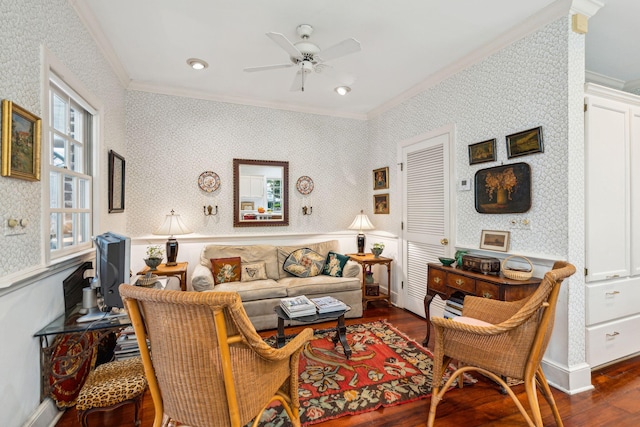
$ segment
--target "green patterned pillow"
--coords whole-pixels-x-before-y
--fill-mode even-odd
[[[323,271],[323,274],[335,277],[342,277],[343,269],[349,259],[349,257],[345,255],[339,254],[329,250]]]
[[[300,248],[290,253],[283,264],[283,270],[297,277],[311,277],[319,275],[322,271],[324,263],[324,257],[318,253],[308,248]]]

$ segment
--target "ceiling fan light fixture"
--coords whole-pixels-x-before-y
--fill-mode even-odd
[[[207,68],[208,67],[208,63],[200,59],[194,58],[190,58],[187,60],[187,64],[195,70],[202,70]]]
[[[351,90],[351,88],[347,86],[339,86],[334,89],[339,95],[344,96],[350,92]]]

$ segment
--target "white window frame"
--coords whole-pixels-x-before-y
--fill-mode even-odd
[[[92,238],[99,223],[98,212],[100,212],[100,172],[101,122],[101,105],[92,93],[86,90],[76,77],[49,52],[45,49],[43,53],[43,90],[42,94],[43,116],[43,130],[42,157],[45,161],[41,163],[43,168],[42,179],[42,198],[43,202],[42,221],[43,257],[46,264],[51,264],[93,252]],[[52,83],[69,96],[81,107],[93,115],[90,151],[84,150],[85,163],[90,164],[89,185],[89,238],[84,242],[67,247],[63,246],[53,252],[50,247],[50,216],[52,212],[50,196],[50,172],[63,170],[66,174],[74,176],[85,175],[69,170],[51,166],[51,152],[50,133],[51,107],[50,92],[52,88]],[[74,209],[68,212],[78,211]]]

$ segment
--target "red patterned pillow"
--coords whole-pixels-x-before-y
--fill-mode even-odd
[[[241,281],[241,257],[231,257],[229,258],[223,258],[211,259],[212,269],[214,281],[216,285],[223,283]]]
[[[58,407],[62,408],[74,406],[80,391],[88,375],[95,364],[97,353],[97,332],[87,332],[82,334],[71,334],[61,335],[56,339],[57,344],[51,356],[51,372],[49,376],[50,394]]]

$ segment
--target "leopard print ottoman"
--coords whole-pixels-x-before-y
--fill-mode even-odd
[[[87,418],[90,412],[111,410],[128,403],[135,403],[135,425],[140,425],[139,414],[142,398],[147,387],[147,383],[141,357],[137,357],[129,359],[111,362],[100,365],[90,373],[77,398],[76,408],[82,427],[87,427]]]

